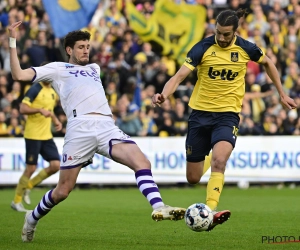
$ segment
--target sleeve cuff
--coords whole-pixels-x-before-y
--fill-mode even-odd
[[[189,69],[193,71],[195,68],[194,66],[186,62],[184,62],[183,65],[184,65],[189,68]]]

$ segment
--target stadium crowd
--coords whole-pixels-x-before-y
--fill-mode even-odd
[[[162,108],[152,108],[151,103],[151,98],[156,92],[160,92],[166,82],[176,71],[179,66],[176,61],[167,56],[162,55],[151,43],[142,41],[130,28],[126,14],[126,5],[124,1],[114,0],[102,0],[99,5],[89,25],[83,29],[91,32],[91,45],[90,60],[100,65],[102,82],[117,125],[126,133],[132,136],[182,136],[186,134],[189,111],[188,101],[197,77],[195,72],[188,77],[171,98],[162,104]],[[206,27],[204,37],[214,34],[215,19],[220,10],[228,8],[235,10],[239,8],[247,8],[249,13],[242,21],[238,31],[240,36],[255,43],[266,52],[278,68],[284,89],[298,104],[298,110],[285,111],[279,102],[279,98],[270,80],[260,66],[255,63],[248,63],[246,78],[246,92],[240,117],[239,135],[300,135],[300,6],[298,0],[185,0],[189,4],[200,4],[206,7],[207,13]],[[22,137],[26,116],[22,116],[19,111],[19,105],[31,83],[14,81],[10,73],[9,50],[7,27],[18,20],[23,21],[19,34],[17,45],[18,53],[22,67],[39,66],[42,62],[65,61],[65,54],[60,39],[55,37],[50,24],[48,16],[43,7],[41,0],[1,0],[0,6],[0,136]],[[154,1],[148,0],[132,1],[136,7],[147,19],[155,9]],[[65,128],[59,134],[53,130],[54,136],[63,136],[67,122],[66,117],[58,101],[55,112]],[[182,0],[173,0],[179,4]]]

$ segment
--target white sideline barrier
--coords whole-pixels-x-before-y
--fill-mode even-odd
[[[290,136],[268,137],[264,136],[254,137],[243,137],[239,136],[236,146],[227,164],[225,176],[225,181],[235,183],[242,180],[246,180],[250,182],[268,182],[291,181],[300,181],[300,137],[294,136]],[[150,138],[134,138],[137,143],[150,161],[152,165],[152,170],[154,178],[157,183],[186,183],[185,172],[185,137],[159,138],[148,137]],[[99,155],[95,155],[93,164],[81,170],[77,183],[106,184],[135,184],[135,180],[133,172],[126,167]],[[0,185],[15,184],[17,183],[25,166],[25,144],[23,138],[0,138]],[[58,173],[43,181],[43,184],[53,184],[57,183],[58,177]],[[62,151],[63,142],[63,138],[54,138],[60,152]],[[38,168],[47,167],[48,163],[39,158]],[[207,182],[209,177],[210,169],[202,179],[201,182]]]

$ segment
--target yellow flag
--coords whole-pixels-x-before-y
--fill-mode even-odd
[[[206,11],[204,7],[199,5],[190,5],[185,3],[177,4],[169,0],[159,0],[155,2],[155,9],[150,18],[146,19],[135,7],[132,3],[127,3],[126,7],[129,19],[129,24],[133,31],[138,34],[143,41],[151,41],[156,43],[162,47],[162,55],[168,55],[172,58],[177,60],[180,64],[183,63],[187,53],[193,45],[200,41],[203,36],[205,29]]]

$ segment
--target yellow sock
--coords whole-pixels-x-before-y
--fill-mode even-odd
[[[46,169],[42,169],[36,176],[28,181],[27,189],[31,189],[35,186],[42,182],[42,181],[48,177],[48,175],[46,171],[44,170]]]
[[[14,202],[16,203],[20,203],[22,200],[23,195],[26,189],[29,179],[29,178],[23,175],[22,175],[17,186],[15,191]]]
[[[209,155],[205,157],[204,165],[203,169],[203,173],[202,176],[205,174],[210,167],[211,165],[211,159],[212,153],[209,154]]]
[[[212,172],[209,180],[207,186],[207,191],[206,204],[213,210],[215,210],[216,209],[219,202],[219,199],[223,188],[224,182],[224,174],[217,172]]]

